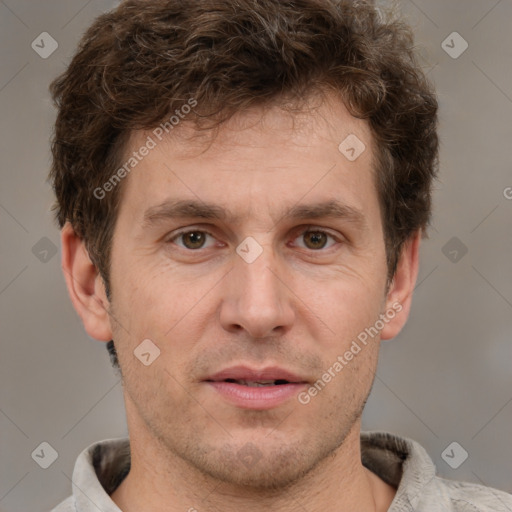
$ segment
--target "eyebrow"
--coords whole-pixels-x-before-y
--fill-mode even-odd
[[[193,218],[210,219],[235,222],[240,221],[241,215],[235,215],[228,209],[216,204],[195,200],[180,200],[168,199],[160,204],[149,208],[144,213],[142,226],[146,228],[164,221],[179,218]],[[282,212],[275,224],[285,220],[298,220],[327,218],[338,219],[343,219],[355,225],[360,229],[365,229],[367,225],[366,219],[362,211],[349,205],[344,204],[334,199],[312,204],[300,204],[292,206],[289,210]]]

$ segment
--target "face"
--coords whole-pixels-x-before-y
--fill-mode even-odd
[[[305,474],[338,449],[359,420],[374,379],[380,336],[371,337],[350,360],[344,356],[365,329],[375,325],[390,306],[386,298],[386,258],[379,205],[372,166],[373,142],[366,122],[351,117],[342,104],[333,100],[308,113],[290,115],[276,108],[243,113],[222,126],[216,138],[195,134],[185,120],[175,133],[155,145],[126,178],[113,241],[111,263],[111,325],[122,373],[130,434],[159,446],[160,453],[223,481],[261,487],[286,485]],[[337,147],[352,133],[367,147],[357,159],[351,162]],[[133,133],[127,155],[144,145],[150,132]],[[135,355],[142,340],[152,340],[143,348],[145,365]]]

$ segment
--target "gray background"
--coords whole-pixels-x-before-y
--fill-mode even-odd
[[[441,180],[436,184],[434,226],[422,249],[421,268],[410,321],[397,339],[383,343],[377,377],[363,417],[363,430],[385,430],[418,440],[427,450],[443,477],[480,483],[512,492],[512,262],[512,154],[512,0],[403,0],[398,4],[415,28],[425,68],[437,86],[441,108]],[[0,0],[0,107],[2,112],[0,213],[1,243],[0,305],[1,309],[0,405],[0,512],[48,510],[70,493],[70,479],[75,458],[82,449],[96,440],[126,435],[121,385],[109,363],[104,345],[88,338],[68,299],[59,263],[59,234],[51,215],[52,192],[45,180],[50,163],[48,142],[55,113],[46,90],[51,79],[65,67],[81,34],[93,18],[116,3],[96,0]],[[458,469],[452,469],[440,456],[447,446],[456,440],[470,455]],[[44,441],[50,443],[60,455],[47,470],[40,468],[30,455]],[[49,32],[60,46],[45,60],[30,47],[42,32]],[[455,30],[470,44],[467,50],[456,59],[448,55],[441,44]],[[459,51],[461,42],[450,36],[445,43]]]

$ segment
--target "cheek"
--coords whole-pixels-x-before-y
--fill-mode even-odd
[[[149,366],[145,366],[129,354],[120,354],[120,362],[123,373],[123,387],[125,394],[125,400],[131,403],[127,407],[137,409],[131,412],[136,416],[140,417],[149,428],[156,429],[154,433],[161,437],[165,437],[165,431],[170,428],[175,431],[181,428],[200,413],[200,407],[197,402],[192,399],[190,392],[185,392],[180,382],[182,378],[176,368],[168,365],[164,357],[159,357]]]
[[[207,323],[211,323],[214,315],[207,293],[219,279],[215,276],[203,277],[194,279],[167,264],[162,265],[158,268],[140,262],[140,266],[132,265],[132,272],[116,282],[117,292],[113,302],[115,318],[119,321],[114,333],[121,367],[125,364],[127,372],[133,372],[135,379],[146,378],[138,374],[144,367],[134,356],[134,352],[145,339],[151,340],[160,351],[158,358],[149,368],[162,366],[161,371],[167,370],[180,380],[183,371],[194,347],[204,336]],[[174,383],[168,373],[160,377],[165,381],[154,383],[157,387],[166,386],[174,387]]]
[[[178,317],[183,316],[182,310],[184,306],[179,283],[171,282],[170,276],[177,273],[171,269],[164,269],[155,265],[147,259],[134,259],[117,260],[117,272],[112,274],[113,298],[116,313],[123,325],[131,336],[137,339],[141,337],[159,337],[164,332],[170,329]]]
[[[320,340],[328,341],[330,346],[339,349],[357,337],[364,329],[373,325],[378,318],[385,296],[385,282],[379,275],[378,280],[351,273],[350,275],[334,276],[325,280],[301,280],[296,292],[298,296],[302,298],[304,305],[300,305],[301,310],[310,325],[317,325],[320,330],[314,335]]]

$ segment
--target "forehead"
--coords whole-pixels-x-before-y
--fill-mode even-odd
[[[282,208],[275,208],[276,203],[297,204],[303,195],[305,204],[312,204],[315,198],[327,202],[337,194],[344,204],[352,204],[353,210],[361,209],[364,197],[359,197],[364,189],[366,195],[375,193],[373,174],[374,160],[374,144],[368,122],[352,117],[341,101],[329,99],[307,110],[291,113],[276,107],[265,109],[254,109],[237,114],[215,131],[197,131],[192,123],[184,119],[179,126],[163,136],[153,130],[133,132],[127,145],[126,158],[151,141],[152,148],[140,161],[125,181],[121,210],[129,203],[131,212],[138,212],[137,222],[142,222],[153,216],[157,216],[159,206],[185,199],[210,204],[210,217],[214,216],[213,202],[222,206],[222,215],[229,213],[233,218],[250,215],[267,210],[274,216],[282,214]]]

